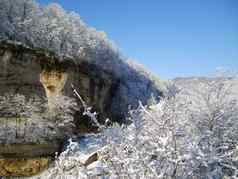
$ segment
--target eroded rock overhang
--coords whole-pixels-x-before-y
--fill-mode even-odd
[[[2,170],[9,175],[13,175],[19,172],[27,176],[39,172],[38,170],[27,168],[29,163],[35,162],[40,170],[46,166],[54,154],[60,150],[62,142],[70,135],[93,131],[95,129],[82,114],[82,104],[76,101],[71,86],[73,84],[82,97],[86,104],[92,107],[98,114],[98,118],[102,123],[106,118],[123,123],[128,111],[129,105],[136,105],[139,99],[145,104],[152,92],[159,97],[163,94],[155,87],[152,81],[126,66],[125,70],[131,70],[131,76],[127,77],[126,74],[119,77],[109,70],[108,71],[97,65],[89,62],[85,59],[80,59],[60,58],[51,53],[41,49],[33,49],[20,44],[7,41],[2,41],[0,44],[0,168],[5,167],[9,169],[9,165],[16,169],[12,172]],[[23,169],[13,165],[15,160],[16,165],[20,164],[27,167]],[[63,123],[69,118],[74,125]],[[36,172],[29,172],[24,174],[23,170]]]
[[[40,171],[47,166],[50,159],[55,153],[60,151],[62,142],[69,134],[88,132],[93,129],[82,115],[81,104],[76,102],[76,110],[70,113],[73,122],[77,127],[65,124],[61,126],[61,118],[56,115],[62,111],[62,105],[66,108],[71,106],[64,101],[60,101],[60,104],[55,103],[58,99],[65,100],[65,98],[74,100],[74,96],[70,85],[73,84],[88,105],[93,106],[94,110],[101,114],[101,119],[109,116],[111,112],[108,106],[110,105],[111,91],[116,80],[109,74],[96,68],[97,67],[84,62],[76,63],[70,59],[66,59],[60,60],[52,54],[41,50],[34,50],[15,43],[1,42],[0,45],[0,165],[1,175],[11,176],[18,175],[23,175],[27,176],[32,175]],[[39,169],[31,168],[34,162]],[[24,167],[19,168],[19,164]],[[62,112],[67,113],[66,109]]]

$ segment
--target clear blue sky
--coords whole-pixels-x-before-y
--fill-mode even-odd
[[[90,26],[94,27],[98,30],[102,30],[106,32],[109,38],[117,44],[125,56],[131,57],[159,76],[163,79],[167,79],[184,76],[202,76],[212,74],[218,67],[222,67],[226,69],[238,71],[238,0],[36,0],[40,3],[45,5],[51,2],[55,2],[61,5],[65,9],[69,11],[74,11],[80,14],[81,18]]]

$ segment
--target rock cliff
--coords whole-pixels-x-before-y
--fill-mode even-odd
[[[28,175],[36,173],[46,166],[46,161],[48,161],[50,156],[54,156],[54,153],[60,151],[61,143],[70,135],[93,131],[95,129],[91,126],[86,117],[82,115],[82,105],[75,100],[70,84],[73,84],[87,104],[97,111],[99,120],[103,123],[106,118],[116,121],[121,123],[125,121],[129,106],[136,107],[138,100],[146,103],[152,93],[158,97],[163,94],[153,81],[139,73],[134,69],[125,64],[125,66],[133,72],[134,78],[129,80],[118,76],[110,70],[103,69],[95,64],[82,60],[75,62],[75,60],[68,58],[62,59],[51,53],[40,49],[33,49],[26,46],[8,41],[1,41],[0,46],[0,132],[0,149],[1,167],[9,168],[9,163],[13,164],[13,159],[16,159],[16,163],[22,163],[21,159],[27,159],[25,164],[26,166],[33,161],[36,161],[39,170],[26,168],[24,170],[33,172],[27,172],[22,175]],[[17,169],[22,170],[15,166],[15,170],[9,173],[8,169],[4,169],[5,174],[7,171],[9,175],[17,175]],[[135,87],[134,91],[132,87]],[[43,159],[37,159],[43,157]]]
[[[99,122],[104,123],[106,118],[121,123],[127,122],[126,118],[129,108],[136,108],[139,100],[145,105],[153,94],[158,100],[162,93],[159,81],[148,72],[129,62],[120,53],[103,32],[99,32],[89,27],[83,22],[78,14],[67,12],[55,3],[42,7],[33,0],[20,0],[16,1],[0,0],[0,175],[12,176],[21,175],[29,176],[37,173],[47,166],[56,152],[60,152],[62,144],[67,137],[97,130],[83,114],[82,104],[75,97],[71,85],[78,91],[87,105],[92,107],[92,111],[96,111]]]

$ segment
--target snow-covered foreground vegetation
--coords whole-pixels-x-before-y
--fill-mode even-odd
[[[114,125],[106,128],[101,127],[101,133],[93,135],[86,136],[84,140],[76,140],[73,142],[71,138],[67,148],[56,160],[55,165],[41,175],[34,178],[50,178],[54,179],[69,178],[154,178],[173,179],[171,178],[183,179],[205,179],[238,178],[238,110],[237,95],[234,89],[237,84],[237,79],[220,78],[203,80],[194,79],[193,84],[194,88],[183,88],[183,85],[174,84],[169,86],[166,97],[162,98],[160,103],[155,104],[152,98],[150,106],[143,106],[141,103],[138,108],[130,112],[130,118],[131,124],[127,126]],[[95,161],[88,165],[83,164],[85,153],[97,151],[99,158]],[[93,119],[96,116],[91,114]]]

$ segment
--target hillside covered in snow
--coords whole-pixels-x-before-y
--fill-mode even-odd
[[[238,81],[237,76],[228,76],[224,75],[212,78],[203,77],[191,78],[177,78],[173,80],[164,82],[134,62],[125,57],[106,36],[106,34],[86,25],[78,14],[71,12],[66,12],[59,4],[50,4],[44,7],[32,0],[0,0],[0,178],[65,179],[88,179],[92,178],[113,179],[232,179],[238,178]]]

